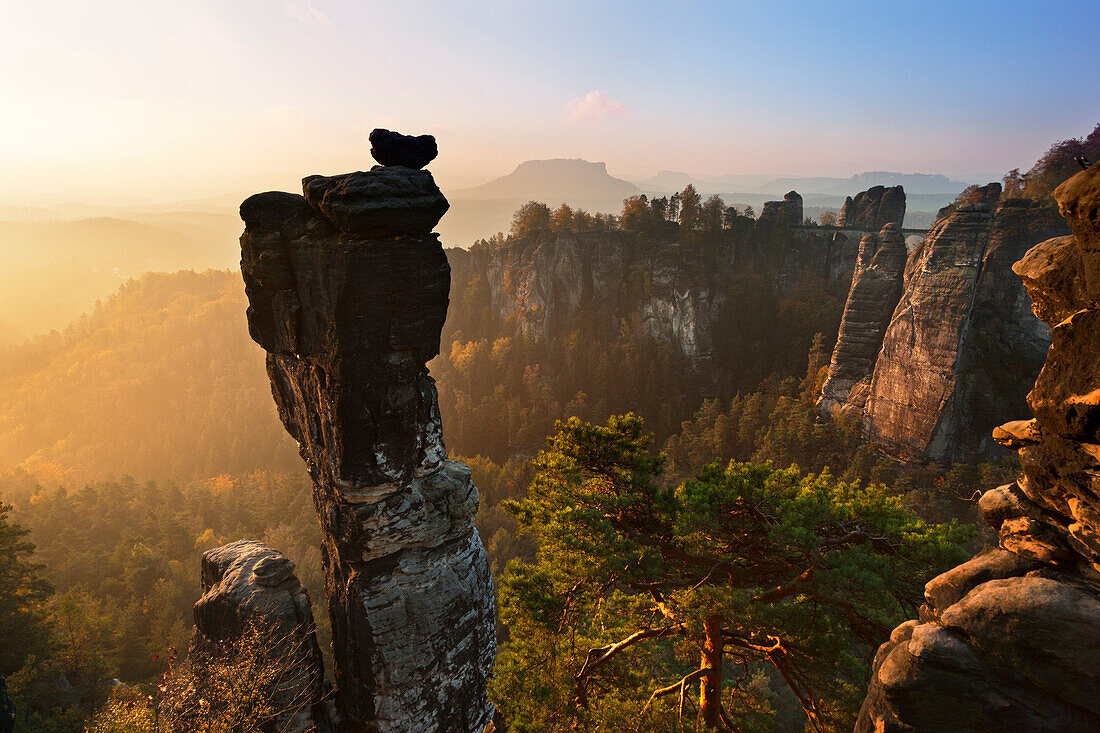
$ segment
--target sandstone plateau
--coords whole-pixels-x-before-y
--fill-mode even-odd
[[[1027,402],[1036,417],[1006,423],[993,431],[993,440],[1018,452],[1023,473],[1015,483],[985,491],[978,504],[984,520],[999,533],[999,546],[928,582],[918,619],[901,624],[875,655],[871,685],[856,727],[857,733],[967,731],[1100,731],[1100,563],[1100,186],[1100,167],[1093,167],[1063,183],[1054,194],[1073,235],[1040,242],[1013,266],[1029,291],[1035,311],[1052,329],[1051,346]],[[951,266],[973,267],[972,244],[993,214],[981,204],[959,209],[936,229],[956,229]],[[1014,220],[1027,218],[1020,203]]]

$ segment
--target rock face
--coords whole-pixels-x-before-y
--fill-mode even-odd
[[[673,346],[681,355],[694,359],[705,359],[711,354],[711,325],[721,301],[707,268],[697,253],[676,245],[638,241],[630,234],[618,232],[576,234],[568,231],[555,235],[548,232],[533,241],[510,244],[474,266],[485,269],[493,315],[500,324],[512,324],[516,332],[536,338],[547,338],[569,330],[582,307],[597,302],[610,327],[616,327],[622,318],[635,323],[645,332]],[[647,273],[645,285],[629,291],[623,285],[642,282],[641,273]],[[469,259],[464,253],[451,252],[456,259]]]
[[[678,244],[660,236],[619,231],[577,233],[544,231],[530,238],[512,240],[495,247],[447,250],[458,290],[484,280],[497,332],[522,334],[539,340],[575,330],[577,314],[593,303],[608,329],[616,330],[624,322],[671,346],[676,353],[701,364],[712,355],[712,331],[719,324],[730,277],[738,273],[766,273],[778,293],[784,294],[806,273],[820,278],[827,286],[845,292],[855,265],[861,231],[802,227],[802,197],[792,190],[783,201],[768,202],[758,220],[742,219],[703,248]]]
[[[901,296],[889,318],[876,356],[869,352],[878,331],[863,324],[881,315],[881,310],[855,311],[851,320],[846,315],[830,369],[830,382],[822,397],[822,406],[861,415],[866,437],[893,457],[907,461],[936,461],[944,464],[959,460],[977,460],[996,456],[999,449],[987,436],[1002,414],[1024,408],[1021,397],[1040,369],[1049,340],[1048,328],[1030,312],[1031,301],[1010,268],[1033,244],[1068,231],[1054,211],[1021,199],[1007,199],[994,210],[982,203],[959,206],[937,224],[910,254],[905,265]],[[863,340],[853,341],[842,336],[853,329]],[[890,301],[877,301],[884,310]]]
[[[842,228],[853,228],[876,232],[888,223],[894,223],[899,228],[903,226],[906,204],[905,194],[902,186],[886,187],[879,185],[859,193],[855,198],[847,197],[842,207],[837,224]]]
[[[1054,333],[1048,357],[1028,400],[1037,418],[1004,424],[994,434],[999,443],[1019,452],[1023,474],[1015,483],[987,491],[978,504],[984,520],[999,533],[999,546],[930,581],[918,619],[901,624],[876,654],[869,691],[856,726],[856,733],[887,731],[1100,731],[1100,530],[1100,447],[1094,417],[1100,403],[1100,310],[1092,294],[1100,291],[1100,167],[1079,174],[1056,190],[1056,198],[1075,235],[1039,243],[1016,267],[1034,300],[1036,313],[1046,318]]]
[[[891,317],[902,293],[902,278],[908,251],[897,224],[888,223],[876,234],[868,234],[862,239],[850,289],[826,381],[823,385],[820,406],[832,413],[847,405],[853,387],[871,376]],[[856,407],[863,407],[856,399],[852,401]]]
[[[266,692],[267,700],[273,710],[287,711],[274,721],[276,729],[288,733],[313,731],[328,724],[328,716],[323,704],[324,665],[314,632],[314,623],[308,593],[294,574],[294,564],[280,552],[258,542],[242,540],[205,552],[202,561],[202,581],[204,593],[194,608],[196,625],[189,654],[193,657],[204,648],[211,649],[220,643],[237,641],[250,626],[270,641],[270,661],[286,667],[278,685]]]
[[[434,385],[424,364],[438,353],[440,333],[447,311],[450,270],[437,236],[423,232],[446,209],[428,174],[397,166],[326,179],[306,178],[304,197],[280,193],[257,194],[240,206],[246,228],[241,240],[250,334],[266,351],[273,393],[283,425],[298,442],[314,483],[314,498],[324,536],[322,555],[331,618],[339,731],[481,731],[494,713],[484,688],[495,654],[495,609],[491,578],[481,541],[473,526],[479,499],[466,465],[447,459]],[[406,191],[393,181],[412,182]]]

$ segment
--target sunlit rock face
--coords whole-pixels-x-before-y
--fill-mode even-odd
[[[905,262],[899,298],[895,299],[893,257],[889,277],[855,278],[821,403],[829,411],[860,415],[867,439],[892,456],[903,461],[950,463],[957,460],[979,460],[997,456],[1000,448],[987,436],[1003,414],[1025,409],[1023,397],[1039,370],[1049,342],[1049,328],[1031,313],[1031,300],[1011,268],[1034,244],[1069,231],[1054,211],[1021,199],[1006,199],[991,208],[986,202],[961,206],[937,222]],[[882,334],[882,312],[892,309]]]
[[[902,292],[902,278],[907,252],[899,226],[891,223],[884,226],[879,233],[866,235],[861,241],[852,281],[827,378],[822,388],[821,407],[831,413],[847,407],[853,386],[872,375],[888,324]]]
[[[985,491],[978,504],[983,518],[999,535],[999,546],[930,581],[918,619],[901,624],[876,654],[869,691],[856,726],[857,733],[888,731],[1038,731],[1100,731],[1100,514],[1100,306],[1100,166],[1076,175],[1057,189],[1056,198],[1074,237],[1057,237],[1039,244],[1014,266],[1034,302],[1034,312],[1052,328],[1052,341],[1045,363],[1027,400],[1037,418],[1012,421],[994,429],[992,438],[1005,447],[1018,451],[1023,472],[1015,483]]]
[[[437,235],[429,233],[446,209],[446,202],[428,172],[397,164],[363,173],[303,180],[305,195],[261,193],[243,202],[242,271],[249,300],[248,319],[251,336],[266,350],[273,395],[285,428],[298,442],[314,483],[314,498],[324,536],[322,553],[332,625],[339,731],[480,731],[493,715],[485,687],[495,654],[493,589],[485,554],[474,524],[479,498],[466,465],[447,459],[434,384],[424,365],[439,352],[440,332],[447,312],[450,270]]]
[[[268,664],[279,666],[278,682],[264,692],[266,706],[279,714],[272,722],[275,729],[289,733],[302,733],[328,729],[329,716],[323,697],[324,665],[314,632],[314,622],[308,593],[294,574],[294,564],[280,552],[259,542],[243,540],[206,551],[202,559],[202,582],[204,593],[193,609],[196,625],[190,644],[190,656],[204,649],[216,650],[218,644],[239,642],[250,627],[267,649]]]
[[[838,220],[838,226],[842,228],[854,228],[876,231],[891,222],[900,228],[903,224],[906,207],[906,197],[902,186],[886,187],[879,185],[859,193],[854,197],[847,197],[842,207]]]

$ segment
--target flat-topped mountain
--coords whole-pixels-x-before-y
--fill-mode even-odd
[[[580,159],[551,159],[547,160],[532,160],[521,163],[512,173],[476,187],[451,192],[450,197],[457,199],[508,199],[525,200],[534,199],[554,203],[566,201],[573,205],[593,207],[593,202],[607,202],[620,207],[622,199],[641,192],[637,185],[609,175],[604,162],[591,162]]]

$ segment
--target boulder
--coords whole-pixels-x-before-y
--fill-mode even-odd
[[[375,160],[383,166],[401,166],[416,169],[422,169],[438,155],[436,139],[431,135],[410,136],[379,128],[370,132],[371,153]]]
[[[288,733],[308,733],[327,723],[327,716],[323,709],[324,664],[316,639],[314,622],[308,593],[294,574],[294,563],[277,550],[256,541],[242,540],[206,551],[202,559],[202,584],[205,592],[194,607],[195,628],[188,654],[193,659],[202,655],[217,657],[228,643],[231,647],[249,633],[256,633],[268,647],[267,663],[279,666],[278,682],[264,692],[266,705],[279,713],[273,723],[278,730]]]
[[[374,239],[383,239],[401,235],[429,234],[449,208],[449,204],[434,182],[430,172],[401,167],[379,167],[367,172],[355,172],[331,177],[311,176],[303,179],[304,199],[313,209],[342,233],[368,236]]]

